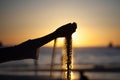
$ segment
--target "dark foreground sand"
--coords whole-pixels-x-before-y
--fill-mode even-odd
[[[19,75],[0,75],[0,80],[50,80],[48,76],[25,76],[21,75],[23,76]],[[57,80],[58,80],[58,79],[57,78]]]

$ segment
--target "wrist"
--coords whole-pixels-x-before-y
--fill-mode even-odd
[[[59,36],[57,32],[56,31],[50,34],[52,34],[54,38],[55,39],[59,37]]]

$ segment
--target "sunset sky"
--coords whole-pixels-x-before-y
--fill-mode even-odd
[[[120,45],[120,0],[0,0],[0,41],[5,45],[16,45],[20,43],[29,39],[32,39],[44,36],[54,31],[59,27],[67,23],[72,22],[76,22],[78,26],[76,33],[73,34],[73,46],[77,46],[75,47],[82,46],[107,46],[110,41],[115,45],[115,46]],[[58,41],[58,45],[61,46],[64,42],[60,38]],[[49,43],[45,46],[52,46],[53,44],[54,43]]]

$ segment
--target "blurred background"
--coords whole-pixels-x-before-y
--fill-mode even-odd
[[[77,27],[78,27],[76,31],[72,36],[73,40],[73,69],[77,69],[81,70],[85,69],[85,74],[89,79],[94,80],[120,80],[120,25],[120,1],[118,0],[0,0],[0,45],[7,46],[13,46],[30,39],[38,38],[46,35],[54,31],[59,27],[67,23],[77,22]],[[28,76],[34,76],[36,72],[32,71],[28,71],[30,70],[35,68],[34,66],[34,62],[31,58],[26,60],[21,60],[8,62],[0,64],[0,75],[5,76],[5,75]],[[49,68],[51,59],[53,43],[54,43],[52,40],[51,42],[47,44],[40,48],[40,56],[38,61],[38,65],[40,69],[46,68],[45,69]],[[57,42],[57,45],[55,61],[55,65],[58,69],[61,66],[62,48],[64,44],[64,38],[60,38]],[[72,79],[79,79],[80,77],[79,71],[76,71],[72,73]],[[49,76],[49,71],[47,72],[43,72],[39,71],[38,74],[40,77]],[[57,74],[52,75],[57,79],[61,79],[61,73],[57,72]],[[102,72],[95,72],[95,70],[102,69],[101,71]],[[110,69],[106,73],[103,69]],[[87,71],[86,69],[92,69],[92,71]],[[27,69],[29,70],[27,71],[23,71]],[[117,70],[119,72],[116,72],[116,68]],[[110,73],[111,68],[112,70]]]

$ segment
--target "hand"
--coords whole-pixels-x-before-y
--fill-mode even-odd
[[[77,25],[75,22],[73,23],[69,23],[65,25],[64,25],[59,28],[54,32],[56,36],[57,34],[57,37],[65,37],[70,36],[76,31]]]

